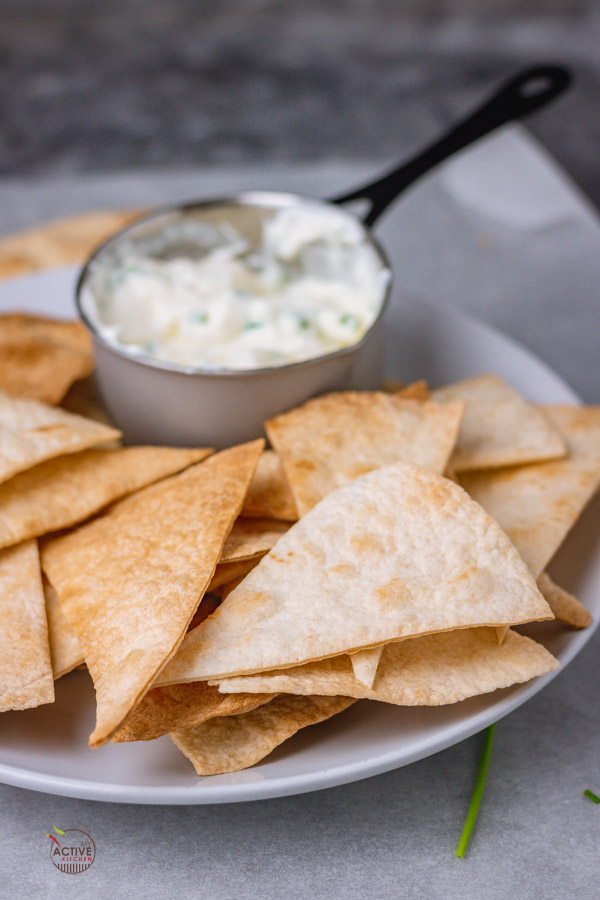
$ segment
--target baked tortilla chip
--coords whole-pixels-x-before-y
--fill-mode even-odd
[[[32,540],[17,546],[0,551],[0,615],[3,627],[0,633],[0,711],[30,708],[55,701],[47,625],[37,543]]]
[[[278,746],[302,728],[322,722],[345,709],[356,701],[342,697],[314,697],[280,696],[250,712],[238,715],[212,719],[196,727],[171,733],[171,737],[176,745],[192,763],[198,775],[212,775],[238,771],[254,765],[266,757]]]
[[[225,695],[205,682],[195,682],[187,684],[183,684],[151,689],[134,709],[123,725],[113,736],[113,742],[125,742],[155,739],[170,732],[190,728],[201,724],[213,718],[236,715],[253,710],[273,699],[272,692],[264,695],[254,693],[246,694]]]
[[[278,520],[253,518],[240,516],[236,521],[224,545],[220,560],[220,564],[253,559],[264,555],[275,545],[277,541],[289,528],[289,524]]]
[[[427,382],[423,380],[419,380],[403,387],[398,390],[393,392],[399,397],[406,399],[414,399],[422,402],[427,402],[430,398],[430,393],[428,387]]]
[[[517,467],[461,474],[461,483],[467,491],[502,527],[522,556],[536,580],[556,552],[574,523],[600,485],[600,407],[544,406],[543,411],[562,435],[568,446],[569,456],[563,459]]]
[[[238,513],[264,442],[259,440],[220,453],[176,475],[126,498],[100,517],[66,535],[48,542],[43,549],[43,568],[57,591],[63,612],[75,631],[96,688],[97,722],[89,744],[97,747],[111,738],[147,690],[162,667],[178,647],[212,577],[225,540]]]
[[[85,662],[77,634],[70,624],[62,611],[57,591],[44,575],[42,580],[45,599],[49,643],[53,676],[55,680],[66,674]]]
[[[566,453],[566,446],[560,435],[548,420],[542,411],[527,401],[515,390],[495,374],[485,374],[437,389],[432,392],[433,399],[441,402],[462,401],[467,405],[451,461],[454,472],[493,468],[563,457]]]
[[[398,463],[358,478],[328,496],[281,537],[276,547],[264,557],[212,616],[187,635],[178,653],[161,674],[157,684],[204,680],[295,665],[427,633],[484,625],[504,625],[553,617],[522,559],[500,527],[456,484],[408,463]]]
[[[372,687],[377,671],[383,649],[383,646],[358,651],[349,655],[350,660],[354,676],[360,683],[369,688]]]
[[[267,421],[265,426],[269,439],[280,457],[300,515],[304,515],[333,490],[363,474],[398,461],[412,462],[438,474],[444,471],[455,443],[463,411],[463,403],[437,404],[393,396],[380,392],[356,392],[350,391],[325,395],[311,400],[296,409]]]
[[[69,527],[82,521],[120,498],[160,479],[173,474],[210,455],[211,449],[184,449],[143,446],[113,449],[93,449],[48,460],[0,484],[0,547]]]
[[[509,629],[504,642],[499,645],[493,628],[475,628],[435,634],[385,645],[372,688],[362,685],[355,678],[347,656],[340,656],[289,669],[223,680],[219,683],[221,691],[233,692],[237,691],[271,693],[338,695],[341,690],[351,697],[369,699],[404,706],[435,706],[449,704],[525,681],[559,668],[559,663],[542,645]]]
[[[85,327],[80,322],[52,319],[20,313],[0,314],[0,389],[10,394],[53,404],[61,400],[73,382],[90,374],[94,366],[91,339]]]
[[[586,608],[571,594],[554,583],[548,574],[544,572],[538,579],[538,587],[548,603],[556,619],[561,622],[577,629],[583,629],[591,624],[592,617]]]
[[[60,455],[73,453],[120,437],[120,431],[67,412],[62,409],[26,399],[17,398],[0,391],[0,482],[5,481],[9,478],[46,460]]]
[[[298,514],[295,503],[278,455],[273,450],[265,450],[260,458],[253,478],[246,496],[242,510],[243,516],[275,519],[292,522],[298,520]]]

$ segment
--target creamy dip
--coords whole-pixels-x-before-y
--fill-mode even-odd
[[[307,204],[283,208],[263,222],[260,245],[254,246],[229,224],[185,223],[187,246],[196,236],[202,255],[160,254],[160,243],[154,240],[151,251],[143,243],[122,239],[117,253],[100,254],[92,265],[82,296],[85,311],[98,331],[113,344],[131,353],[192,368],[240,370],[276,366],[317,357],[358,343],[376,319],[382,305],[390,275],[358,223],[347,213],[323,206]]]

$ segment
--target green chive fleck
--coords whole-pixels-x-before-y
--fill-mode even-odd
[[[588,789],[587,789],[583,791],[583,794],[593,802],[596,804],[600,804],[600,797],[599,797],[590,790]]]
[[[354,327],[355,328],[357,327],[358,323],[356,316],[347,313],[340,317],[340,324]]]
[[[464,858],[465,852],[477,817],[483,793],[494,735],[495,723],[487,728],[475,786],[466,819],[456,852],[457,857]]]
[[[191,321],[200,324],[205,324],[208,320],[208,314],[204,312],[193,313],[190,317]]]
[[[305,330],[309,328],[310,327],[310,323],[308,319],[304,318],[300,318],[299,321],[299,325],[301,329]]]
[[[263,323],[259,322],[250,321],[245,324],[244,329],[245,330],[250,330],[262,327]]]

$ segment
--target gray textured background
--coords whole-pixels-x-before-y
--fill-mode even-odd
[[[531,129],[594,200],[600,205],[600,13],[598,3],[506,0],[329,2],[190,2],[50,0],[0,0],[0,231],[86,206],[153,200],[152,181],[192,168],[238,179],[248,164],[263,165],[272,179],[294,177],[296,160],[321,172],[324,190],[336,159],[340,182],[414,150],[516,66],[547,59],[571,62],[579,78],[571,94],[529,120]],[[315,794],[232,807],[192,808],[144,808],[88,803],[0,787],[0,817],[4,839],[0,865],[0,896],[58,898],[320,898],[597,898],[600,809],[582,799],[581,789],[600,784],[598,640],[594,640],[555,683],[499,725],[483,810],[466,861],[453,857],[476,772],[481,736],[392,774]],[[584,247],[590,288],[574,308],[567,293],[557,290],[546,316],[542,296],[499,302],[502,291],[487,283],[462,296],[458,278],[447,288],[448,299],[522,337],[592,401],[599,401],[598,282],[589,263],[594,248]],[[96,840],[99,855],[91,870],[71,880],[50,866],[45,833],[52,825],[85,828]],[[423,186],[404,202],[427,236],[426,215],[439,207],[435,187]],[[581,264],[580,243],[570,251],[565,230],[566,286]],[[413,288],[426,287],[427,256],[413,263]],[[397,233],[408,251],[417,254],[409,220]],[[121,170],[136,170],[127,190],[118,191]],[[447,289],[437,274],[427,282],[433,292]],[[442,248],[451,256],[451,239]]]

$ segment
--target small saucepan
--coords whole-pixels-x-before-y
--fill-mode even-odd
[[[504,124],[542,107],[565,89],[571,80],[568,72],[560,66],[544,65],[529,69],[511,79],[476,110],[412,159],[375,181],[329,201],[322,201],[299,195],[266,191],[241,193],[222,198],[162,208],[145,215],[104,242],[85,263],[78,280],[76,297],[79,313],[92,334],[97,360],[96,381],[109,412],[128,442],[224,447],[260,436],[266,419],[324,391],[354,387],[376,387],[380,376],[381,343],[391,278],[383,292],[377,317],[357,343],[306,360],[257,368],[238,369],[189,367],[160,360],[116,344],[90,313],[90,284],[95,270],[124,244],[152,246],[156,239],[189,222],[223,220],[244,236],[255,234],[275,211],[297,206],[328,210],[355,201],[367,202],[368,210],[361,220],[344,207],[343,213],[355,229],[358,222],[364,243],[373,250],[383,273],[392,268],[370,230],[380,216],[407,187],[456,152]]]

